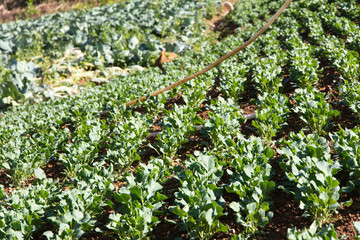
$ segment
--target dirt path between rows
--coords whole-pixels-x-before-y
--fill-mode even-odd
[[[78,10],[82,8],[90,8],[98,6],[98,1],[94,0],[69,0],[55,1],[57,0],[33,1],[36,3],[38,2],[39,4],[34,4],[32,8],[28,8],[27,1],[20,1],[4,0],[0,0],[0,23],[4,23],[12,21],[38,18],[44,15],[57,13],[58,12],[65,12],[71,10]],[[124,0],[116,0],[113,2],[120,2]]]

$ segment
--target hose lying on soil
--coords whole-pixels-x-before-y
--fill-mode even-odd
[[[149,96],[156,96],[160,94],[170,90],[176,87],[193,79],[215,67],[221,63],[222,62],[234,55],[245,48],[264,33],[270,26],[282,13],[290,4],[293,0],[287,0],[282,6],[271,18],[256,34],[247,41],[240,46],[223,56],[213,63],[198,72],[191,75],[166,87],[147,95],[141,97],[126,103],[125,106],[130,106],[142,101],[146,100]],[[111,110],[107,110],[100,113],[101,116],[106,114]]]

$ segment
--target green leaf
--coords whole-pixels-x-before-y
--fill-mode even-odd
[[[53,232],[49,231],[47,231],[43,233],[43,237],[44,235],[48,240],[53,239],[54,235]]]
[[[10,170],[11,168],[8,162],[4,162],[3,164],[2,162],[2,165],[5,169]]]
[[[162,201],[167,199],[167,197],[165,195],[161,194],[158,192],[156,192],[155,199],[154,197],[155,201],[159,202],[157,201]]]
[[[101,137],[98,130],[100,129],[95,128],[93,129],[92,130],[89,135],[90,140],[93,142],[99,141]]]
[[[360,222],[358,221],[354,222],[353,221],[353,225],[358,235],[360,235]]]
[[[7,53],[11,52],[12,50],[10,46],[9,42],[6,42],[2,40],[0,40],[0,49],[6,52]]]
[[[44,171],[40,168],[36,168],[34,169],[34,173],[36,177],[36,178],[41,179],[46,179],[46,175]]]
[[[249,165],[246,165],[243,170],[247,177],[248,176],[250,179],[252,176],[252,174],[254,170],[253,171],[253,166]]]
[[[129,200],[130,202],[131,196],[129,194],[123,193],[120,194],[116,192],[114,192],[114,199],[119,203],[124,203],[124,204],[128,203]]]
[[[217,230],[221,232],[225,232],[224,233],[228,232],[228,228],[230,227],[224,225],[220,223],[218,229]]]
[[[187,212],[186,212],[178,206],[171,208],[170,210],[175,214],[181,217],[181,218],[185,218],[189,216]]]
[[[213,209],[208,209],[210,210],[207,210],[205,214],[205,218],[209,226],[212,226],[213,222],[213,216],[212,218],[213,214]]]
[[[246,210],[247,208],[248,213],[253,214],[256,212],[257,208],[257,203],[253,202],[251,203],[250,203],[246,205]]]
[[[148,191],[150,196],[156,195],[155,194],[155,193],[162,189],[162,185],[157,182],[153,179],[151,179],[148,185]]]
[[[240,212],[240,204],[237,202],[231,202],[229,205],[230,208],[236,212]]]
[[[84,216],[84,215],[81,211],[77,210],[73,210],[72,213],[73,217],[78,221],[80,221]]]
[[[348,207],[352,205],[353,201],[352,199],[349,200],[341,204],[345,205],[344,206]]]
[[[264,181],[260,183],[261,189],[262,189],[262,193],[264,196],[268,196],[269,193],[275,189],[275,183],[272,181]]]
[[[112,209],[114,209],[115,205],[111,200],[107,199],[106,198],[105,203]]]
[[[169,219],[164,219],[165,222],[168,222],[172,224],[177,224],[177,222],[173,220]]]
[[[138,198],[138,200],[142,201],[143,200],[142,197],[142,190],[138,188],[140,187],[135,186],[133,188],[132,186],[129,190],[130,192]]]
[[[129,41],[128,45],[129,49],[133,50],[138,45],[139,41],[135,36],[133,37],[129,40]]]
[[[273,150],[269,148],[265,148],[265,156],[268,158],[272,158],[274,156],[275,152]]]
[[[202,125],[206,122],[202,119],[197,115],[196,114],[193,120],[194,125]]]
[[[324,176],[330,176],[332,175],[331,170],[331,166],[333,166],[329,163],[324,161],[319,161],[316,165],[319,169],[320,170],[326,175]]]

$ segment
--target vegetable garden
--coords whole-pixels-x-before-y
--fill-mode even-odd
[[[215,1],[166,0],[148,1],[132,0],[116,5],[110,5],[92,10],[51,15],[35,20],[0,24],[0,75],[2,100],[7,109],[0,113],[0,239],[274,239],[360,239],[360,129],[360,2],[356,0],[294,0],[290,6],[258,40],[214,69],[177,88],[130,107],[125,107],[125,103],[166,86],[201,69],[250,38],[280,7],[284,1],[265,0],[237,1],[234,10],[225,17],[219,34],[207,35],[205,19],[214,14]],[[38,78],[56,79],[69,77],[69,68],[91,70],[94,77],[107,76],[109,83],[80,91],[77,95],[60,98],[47,96]],[[151,67],[162,48],[181,55],[171,62],[163,64],[162,69]],[[148,68],[128,74],[114,74],[114,67],[126,68],[135,64]],[[80,58],[68,59],[65,53],[68,48],[85,54]],[[245,115],[254,113],[255,119],[245,119]],[[152,132],[160,132],[156,137],[148,137]],[[106,116],[99,114],[108,110]]]

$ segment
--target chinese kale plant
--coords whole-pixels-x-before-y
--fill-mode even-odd
[[[110,201],[106,202],[115,211],[109,217],[109,222],[106,226],[113,231],[122,239],[130,240],[133,239],[147,239],[153,228],[160,222],[157,216],[162,214],[161,208],[166,197],[166,196],[160,193],[162,188],[163,188],[161,184],[168,173],[163,161],[161,160],[155,159],[146,165],[143,165],[136,170],[135,174],[129,174],[126,178],[127,185],[119,189],[113,196],[118,205]]]
[[[327,225],[323,228],[321,228],[321,223],[320,225],[319,221],[314,221],[311,225],[309,229],[297,230],[296,226],[295,228],[288,229],[287,234],[287,238],[290,240],[304,240],[308,239],[317,240],[338,240],[337,233],[335,230],[334,225],[332,224]]]
[[[348,181],[347,186],[341,190],[348,192],[355,189],[358,186],[360,186],[360,130],[358,126],[353,129],[345,129],[345,130],[341,128],[339,132],[330,135],[334,142],[334,148],[339,158],[339,161],[345,170],[346,169],[349,173],[349,177]]]
[[[179,106],[175,104],[171,110],[165,110],[165,114],[163,118],[161,123],[163,130],[158,137],[158,141],[157,145],[159,149],[163,156],[171,160],[174,159],[178,151],[182,148],[185,143],[189,141],[189,137],[195,130],[193,125],[193,121],[196,115],[193,109],[187,106]]]
[[[352,82],[345,81],[343,85],[342,85],[340,89],[341,95],[344,99],[345,104],[349,106],[352,111],[359,116],[360,116],[360,84],[358,81]]]
[[[224,215],[223,210],[224,200],[221,196],[221,190],[216,185],[219,181],[223,172],[222,168],[215,156],[196,153],[197,157],[194,157],[185,163],[187,170],[180,168],[179,178],[181,186],[176,194],[176,205],[169,209],[181,219],[183,228],[187,231],[191,239],[197,239],[206,240],[211,239],[214,234],[218,232],[227,232],[228,227],[219,222],[219,218]]]
[[[220,97],[215,101],[211,101],[211,106],[208,108],[213,111],[209,115],[209,119],[204,120],[203,122],[200,118],[198,122],[204,125],[203,132],[210,140],[212,145],[216,149],[226,146],[226,139],[234,139],[240,130],[240,126],[245,120],[243,117],[241,109],[239,108],[231,98],[226,100]]]
[[[285,146],[277,151],[284,157],[280,165],[284,170],[287,178],[294,184],[294,188],[286,190],[295,194],[295,198],[299,203],[301,208],[322,224],[328,221],[336,211],[340,204],[338,201],[340,196],[340,190],[339,181],[333,176],[338,172],[341,167],[339,163],[331,159],[329,143],[326,139],[317,135],[310,134],[306,136],[303,132],[297,134],[291,133],[288,141],[285,140],[281,143]]]
[[[270,180],[271,172],[271,167],[268,162],[270,158],[274,156],[274,151],[262,142],[260,138],[251,137],[247,139],[240,134],[238,134],[236,143],[231,140],[227,141],[229,151],[224,152],[224,156],[228,161],[232,168],[227,170],[230,177],[230,184],[224,188],[230,193],[235,193],[238,197],[240,201],[234,201],[230,203],[230,208],[236,213],[237,221],[245,228],[245,235],[255,235],[270,222],[273,215],[269,206],[270,194],[275,188],[275,183]]]
[[[270,145],[272,138],[276,136],[277,131],[281,129],[282,127],[286,125],[286,121],[288,117],[290,111],[288,107],[288,98],[280,94],[271,94],[265,93],[258,97],[258,101],[260,105],[261,110],[256,110],[256,119],[252,121],[252,125],[256,128],[258,135],[263,138],[266,143]]]
[[[280,77],[281,71],[281,67],[278,63],[276,57],[267,57],[260,60],[259,60],[255,66],[254,74],[254,78],[253,80],[258,91],[261,92],[265,92],[270,93],[279,91],[279,89],[282,85],[282,81]]]
[[[310,87],[304,89],[296,89],[293,98],[296,102],[296,107],[295,105],[294,111],[298,114],[300,118],[308,127],[313,133],[321,134],[325,134],[325,130],[330,126],[329,121],[331,121],[332,117],[336,116],[340,114],[337,110],[332,110],[323,93],[321,93],[314,88]]]

